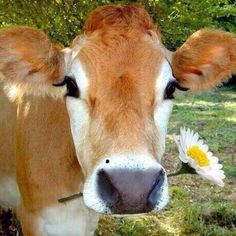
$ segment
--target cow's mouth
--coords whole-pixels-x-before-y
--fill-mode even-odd
[[[109,165],[103,163],[99,164],[90,177],[86,180],[84,188],[84,201],[87,206],[100,213],[111,214],[138,214],[161,210],[167,203],[169,199],[168,192],[167,176],[163,167],[154,160],[148,157],[139,155],[138,157],[130,157],[130,161],[126,156],[125,162],[123,162],[124,158],[119,156],[110,161],[111,164]]]

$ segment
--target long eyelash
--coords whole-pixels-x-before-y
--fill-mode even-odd
[[[70,96],[78,98],[80,97],[80,92],[76,82],[74,79],[72,79],[66,84],[67,88],[67,92],[68,91],[65,96]]]
[[[164,99],[174,99],[174,96],[173,95],[175,91],[176,85],[175,81],[172,81],[168,83],[165,90]],[[171,89],[172,89],[172,91],[168,91]],[[167,93],[170,92],[169,94]],[[173,87],[170,87],[171,86]]]
[[[188,91],[189,89],[190,88],[186,88],[181,86],[180,85],[178,81],[173,81],[173,83],[174,83],[176,88],[182,91]]]
[[[57,84],[53,84],[53,86],[60,87],[66,85],[67,89],[67,94],[66,92],[65,96],[69,96],[79,98],[80,96],[80,92],[76,82],[74,78],[69,76],[65,76],[63,81]]]
[[[53,84],[53,86],[58,87],[60,87],[66,85],[68,82],[69,81],[73,78],[69,76],[65,76],[62,82],[61,82],[57,84]]]

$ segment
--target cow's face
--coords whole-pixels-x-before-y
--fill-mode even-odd
[[[52,84],[67,84],[68,94],[66,101],[67,108],[70,119],[71,130],[78,159],[85,177],[84,189],[83,193],[86,205],[98,212],[105,213],[140,213],[163,208],[168,200],[168,189],[166,173],[160,161],[164,151],[166,130],[172,107],[172,98],[175,87],[186,87],[193,91],[202,91],[213,87],[236,71],[236,40],[233,35],[221,31],[201,30],[192,35],[183,46],[173,53],[168,52],[162,45],[156,29],[147,13],[140,6],[121,6],[113,5],[99,8],[92,13],[85,27],[85,36],[76,38],[70,48],[62,51],[58,46],[53,45],[45,35],[37,30],[25,27],[13,28],[0,32],[0,70],[5,79],[19,86],[22,91],[29,91],[35,94],[58,94],[58,88],[53,88]]]
[[[97,14],[96,10],[87,24],[87,35],[82,39],[75,40],[71,49],[73,53],[77,55],[72,58],[71,67],[68,75],[74,80],[80,92],[80,97],[73,97],[73,91],[68,91],[72,96],[67,96],[67,107],[70,118],[72,134],[78,158],[86,179],[83,192],[85,203],[96,211],[104,213],[137,213],[164,208],[168,200],[168,188],[166,172],[160,162],[164,149],[167,126],[172,107],[172,101],[175,79],[172,74],[171,66],[167,58],[167,51],[162,45],[150,19],[145,14],[145,20],[149,23],[144,23],[135,15],[135,19],[127,18],[125,22],[122,16],[118,16],[119,28],[116,23],[107,25],[106,18],[99,20],[104,22],[102,27],[92,27]],[[110,10],[112,15],[119,11],[123,12],[123,8],[106,8],[100,9],[99,15]],[[137,26],[125,29],[128,20],[130,25],[135,22]],[[134,8],[138,15],[144,10]]]
[[[166,131],[169,118],[172,108],[173,93],[177,82],[172,73],[172,69],[170,64],[172,59],[170,53],[163,46],[152,22],[146,12],[141,7],[131,7],[107,6],[95,10],[91,15],[85,27],[85,37],[75,40],[71,49],[75,55],[72,59],[69,75],[76,83],[80,92],[80,98],[67,97],[67,106],[70,118],[72,134],[78,158],[86,179],[83,192],[86,205],[99,212],[106,213],[138,213],[162,209],[168,201],[168,188],[166,172],[160,161],[164,151]],[[189,68],[199,76],[204,72]]]
[[[172,109],[172,101],[171,97],[173,92],[169,87],[174,86],[174,79],[170,65],[163,52],[158,38],[147,34],[133,34],[126,38],[118,32],[115,38],[110,39],[109,45],[103,43],[104,38],[99,35],[94,39],[85,43],[71,65],[70,76],[75,79],[80,91],[80,98],[67,97],[67,106],[70,118],[72,134],[79,161],[86,177],[84,189],[84,198],[87,205],[100,212],[123,213],[144,212],[161,208],[168,202],[168,187],[166,173],[160,162],[164,149],[165,138],[168,120]]]

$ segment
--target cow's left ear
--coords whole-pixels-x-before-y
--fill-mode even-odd
[[[65,52],[62,51],[63,46],[52,43],[50,39],[41,31],[33,28],[20,26],[21,27],[12,27],[4,29],[0,31],[0,76],[6,84],[12,85],[13,84],[18,86],[23,93],[30,92],[37,94],[47,93],[51,89],[55,89],[52,85],[63,80],[66,72],[66,67],[64,58]]]
[[[235,36],[229,33],[223,31],[217,30],[210,30],[204,29],[194,33],[188,39],[177,51],[173,53],[172,60],[172,67],[175,78],[179,81],[181,86],[188,88],[193,91],[201,91],[208,90],[218,85],[224,80],[228,79],[232,74],[236,72],[236,40]]]

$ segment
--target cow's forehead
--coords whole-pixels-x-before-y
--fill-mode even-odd
[[[135,97],[142,96],[142,101],[150,102],[153,98],[155,91],[155,85],[165,57],[160,43],[157,37],[155,39],[149,35],[142,33],[127,37],[118,34],[114,37],[109,35],[105,38],[100,36],[94,37],[84,44],[77,58],[84,66],[89,80],[89,94],[90,96],[106,100],[116,97],[122,97],[127,100],[131,98],[132,93],[136,95],[132,97],[134,99]]]

